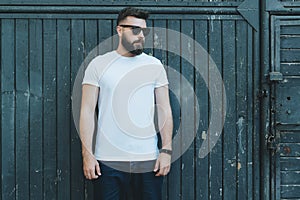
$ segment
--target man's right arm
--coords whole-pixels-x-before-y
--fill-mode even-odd
[[[98,178],[101,174],[100,173],[100,168],[98,163],[93,154],[92,150],[93,136],[95,129],[95,110],[97,103],[99,92],[99,88],[95,86],[87,84],[82,85],[82,98],[80,116],[80,120],[79,124],[80,128],[80,136],[82,144],[83,167],[84,176],[88,179],[94,179]]]

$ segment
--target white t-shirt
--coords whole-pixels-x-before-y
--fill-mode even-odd
[[[143,53],[140,55],[132,57],[124,57],[114,51],[102,55],[98,56],[91,61],[86,70],[82,84],[88,84],[100,87],[98,102],[99,111],[95,150],[95,156],[97,160],[108,161],[139,161],[156,159],[158,154],[157,141],[157,136],[153,120],[154,116],[154,89],[168,84],[166,73],[164,67],[158,59]]]

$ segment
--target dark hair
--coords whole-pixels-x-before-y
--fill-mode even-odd
[[[117,20],[117,25],[119,25],[120,21],[124,20],[126,17],[131,16],[142,19],[147,20],[149,16],[149,12],[148,12],[144,10],[131,7],[127,7],[127,8],[122,9],[119,13]]]

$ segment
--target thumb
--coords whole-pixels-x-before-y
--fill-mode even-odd
[[[157,158],[154,169],[154,170],[152,171],[157,172],[159,168],[159,160]]]

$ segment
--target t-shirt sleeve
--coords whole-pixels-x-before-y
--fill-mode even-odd
[[[82,83],[83,84],[88,84],[93,85],[97,87],[101,87],[99,85],[99,76],[97,70],[97,66],[93,60],[92,60],[87,67],[85,71],[84,77]]]
[[[167,77],[166,71],[165,70],[163,66],[161,66],[161,69],[158,77],[157,78],[155,85],[155,88],[161,87],[169,84]]]

